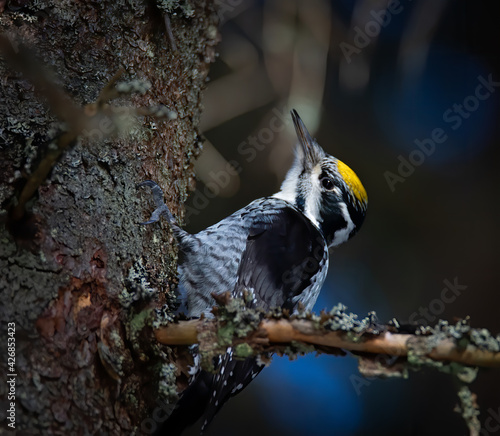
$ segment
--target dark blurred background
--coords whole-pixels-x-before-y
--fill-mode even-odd
[[[497,2],[428,0],[373,1],[281,0],[254,1],[220,0],[221,40],[205,96],[205,110],[202,128],[208,141],[196,167],[199,180],[187,206],[187,230],[198,232],[259,197],[276,192],[292,160],[295,137],[288,110],[295,108],[324,149],[348,164],[359,176],[369,194],[369,211],[363,228],[352,241],[332,251],[329,276],[314,310],[329,308],[340,301],[362,316],[373,309],[384,322],[395,316],[401,321],[432,323],[440,317],[451,321],[470,315],[471,325],[500,332],[498,283],[499,279],[500,211],[498,200],[499,176],[500,29]],[[456,387],[451,377],[431,370],[411,373],[409,379],[359,381],[355,357],[307,356],[292,362],[279,357],[241,394],[230,401],[215,420],[207,435],[414,435],[469,434],[463,420],[453,409],[457,402]],[[500,377],[498,371],[482,370],[471,388],[478,396],[482,423],[491,415],[495,425],[483,434],[500,434]],[[463,286],[455,297],[443,292],[445,279]]]

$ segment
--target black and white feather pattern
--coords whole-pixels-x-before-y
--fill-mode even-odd
[[[157,221],[162,215],[167,217],[179,244],[179,271],[181,286],[185,289],[187,313],[189,317],[209,316],[214,302],[212,295],[230,292],[236,297],[248,290],[253,296],[248,306],[266,310],[278,307],[294,312],[301,303],[307,311],[312,309],[326,276],[328,267],[328,247],[339,245],[353,236],[363,223],[367,205],[367,194],[356,174],[345,164],[326,153],[311,136],[296,111],[292,109],[292,117],[298,140],[295,160],[287,174],[279,192],[273,196],[256,200],[218,223],[195,235],[191,235],[180,228],[163,200],[163,192],[154,182],[146,181],[142,185],[151,187],[157,208],[148,223]],[[192,381],[182,396],[172,416],[165,425],[169,435],[177,434],[204,414],[204,429],[226,401],[246,386],[263,368],[256,359],[236,360],[230,347],[217,363],[218,370],[215,375],[202,371],[195,364]]]
[[[180,241],[181,261],[179,268],[182,284],[187,289],[189,316],[197,316],[214,304],[210,292],[223,293],[231,289],[233,295],[238,296],[245,290],[254,295],[250,306],[266,310],[279,307],[294,311],[300,301],[308,311],[314,305],[327,273],[328,250],[321,232],[301,212],[286,201],[273,197],[268,197],[255,201],[221,222],[195,235],[186,234]],[[241,360],[234,359],[232,348],[228,348],[226,355],[220,357],[215,375],[200,370],[182,397],[177,409],[165,427],[173,435],[173,421],[184,421],[184,425],[188,425],[203,415],[203,431],[226,401],[246,387],[264,367],[254,357]],[[181,408],[188,408],[188,413]]]
[[[316,299],[327,272],[328,252],[324,238],[317,228],[299,211],[293,207],[287,206],[279,208],[274,207],[274,213],[269,222],[256,221],[249,228],[245,247],[237,274],[237,281],[234,293],[239,294],[242,290],[247,290],[254,294],[256,307],[266,310],[276,307],[287,309],[293,311],[296,307],[299,300],[307,309],[311,309]],[[281,199],[271,198],[272,203],[282,203]]]
[[[300,301],[310,309],[315,302],[323,281],[317,282],[318,270],[323,269],[326,277],[326,268],[322,268],[328,260],[328,253],[324,239],[316,227],[296,209],[287,205],[283,205],[281,200],[271,198],[264,201],[278,203],[283,207],[273,207],[274,213],[265,220],[255,219],[247,230],[246,246],[240,261],[233,295],[240,296],[244,290],[254,296],[250,306],[266,310],[278,307],[294,311]],[[212,392],[202,429],[206,427],[227,400],[245,388],[263,369],[263,364],[252,358],[241,360],[234,359],[232,350],[230,347],[219,363],[218,372],[214,377]]]
[[[242,286],[250,290],[254,288],[258,306],[263,308],[280,307],[285,303],[287,308],[291,309],[298,303],[298,295],[306,307],[312,308],[316,299],[327,272],[328,253],[325,241],[320,231],[297,209],[288,202],[274,197],[266,197],[255,201],[222,221],[194,235],[184,233],[179,237],[180,257],[179,271],[181,282],[186,291],[189,317],[198,317],[203,313],[208,314],[214,303],[211,293],[221,294],[230,291],[236,294]],[[320,268],[322,275],[314,277]]]

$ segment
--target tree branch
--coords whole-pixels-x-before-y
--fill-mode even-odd
[[[359,319],[357,315],[347,312],[345,306],[339,304],[330,311],[319,315],[303,312],[290,316],[288,312],[277,310],[267,313],[247,307],[251,301],[246,294],[243,299],[231,298],[228,293],[222,295],[212,295],[219,305],[212,310],[214,317],[172,323],[154,330],[159,343],[174,346],[199,344],[198,351],[202,368],[213,371],[214,356],[224,354],[231,345],[234,357],[245,358],[256,354],[264,362],[269,361],[269,353],[287,354],[292,359],[297,353],[318,352],[339,355],[345,354],[343,350],[348,350],[359,359],[359,372],[366,377],[405,377],[409,370],[417,370],[424,366],[430,366],[444,372],[453,374],[461,381],[458,396],[460,403],[456,409],[464,418],[471,436],[477,436],[480,430],[479,411],[475,396],[465,384],[473,381],[477,374],[477,367],[500,368],[500,340],[485,329],[472,329],[467,318],[453,325],[441,320],[434,327],[409,325],[403,326],[395,319],[386,324],[379,323],[374,312],[370,312],[366,318]]]
[[[345,313],[345,306],[337,306],[328,313],[322,312],[320,316],[312,314],[302,314],[290,317],[286,313],[261,315],[262,320],[257,324],[252,316],[249,323],[238,321],[238,325],[234,325],[235,315],[240,311],[229,308],[227,304],[224,309],[216,308],[217,318],[182,321],[158,328],[155,332],[156,338],[161,344],[176,345],[200,344],[200,351],[205,353],[204,345],[208,343],[208,347],[213,354],[224,353],[227,346],[239,347],[241,356],[274,352],[283,352],[283,345],[295,346],[299,343],[310,346],[308,351],[338,354],[340,349],[353,352],[393,356],[404,359],[412,365],[434,362],[454,362],[469,366],[490,367],[500,367],[500,342],[484,329],[472,329],[466,320],[459,321],[456,325],[450,325],[445,321],[440,321],[435,327],[407,326],[403,328],[392,325],[382,325],[373,320],[374,315],[357,322],[357,316]],[[228,325],[233,336],[227,337]],[[405,329],[413,328],[414,332],[404,332]]]

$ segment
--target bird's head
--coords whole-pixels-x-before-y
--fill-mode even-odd
[[[310,135],[307,129],[296,111],[292,110],[291,114],[298,138],[295,161],[288,172],[279,192],[275,196],[291,203],[305,214],[322,232],[329,246],[336,246],[346,241],[356,233],[363,223],[367,207],[367,194],[361,182],[355,173],[345,164],[334,157],[327,154]]]

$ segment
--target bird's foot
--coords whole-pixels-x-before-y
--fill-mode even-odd
[[[145,225],[153,223],[158,221],[162,215],[166,216],[169,223],[174,224],[175,220],[171,212],[168,207],[165,203],[163,199],[164,195],[162,190],[158,184],[150,180],[145,180],[147,181],[142,182],[137,185],[138,189],[140,187],[146,186],[151,189],[156,207],[148,221],[142,222],[139,224]]]

